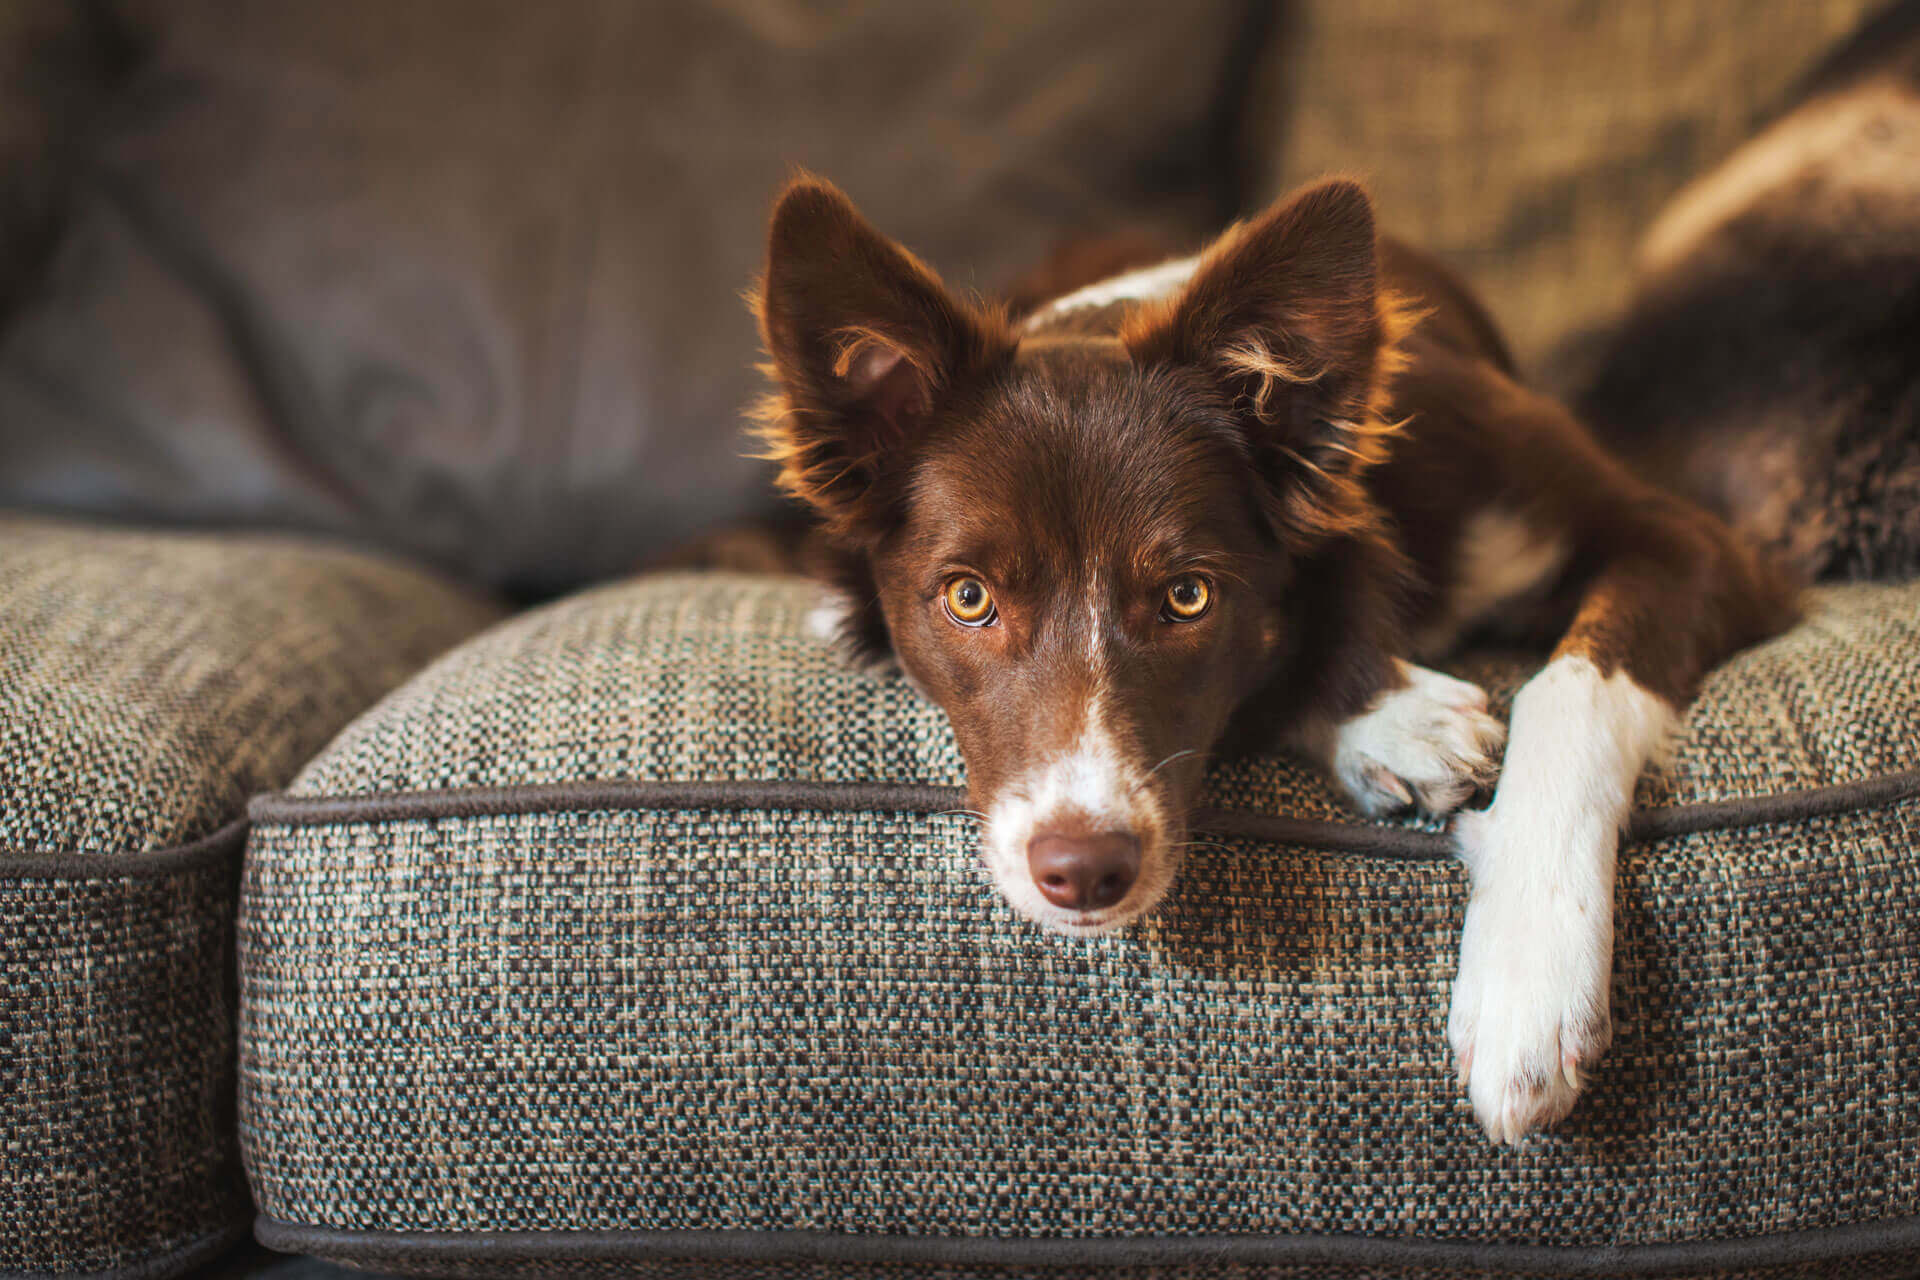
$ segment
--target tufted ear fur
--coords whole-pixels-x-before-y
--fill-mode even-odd
[[[1121,336],[1136,362],[1195,366],[1219,383],[1242,420],[1256,468],[1266,482],[1270,515],[1281,538],[1299,547],[1366,528],[1377,516],[1358,480],[1367,468],[1385,457],[1397,424],[1382,420],[1388,382],[1404,363],[1396,345],[1415,319],[1403,302],[1377,285],[1375,230],[1370,200],[1357,182],[1335,179],[1305,188],[1223,234],[1207,251],[1181,294],[1135,313]]]
[[[760,434],[781,467],[780,484],[819,513],[830,537],[845,544],[870,538],[884,526],[890,499],[887,481],[905,461],[941,398],[958,382],[1009,357],[1016,343],[1002,314],[966,305],[949,294],[933,271],[869,224],[843,193],[820,179],[802,176],[788,186],[773,211],[765,276],[754,302],[775,388],[757,411]]]

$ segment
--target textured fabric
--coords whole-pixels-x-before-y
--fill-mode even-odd
[[[1380,1255],[1402,1251],[1398,1243],[1309,1237],[1288,1243],[1289,1260],[1248,1258],[1248,1248],[1265,1249],[1268,1242],[1214,1238],[1190,1253],[1202,1260],[1177,1264],[1140,1260],[1142,1242],[1111,1240],[1089,1247],[1073,1241],[1050,1243],[1044,1261],[993,1263],[977,1257],[966,1262],[929,1264],[908,1259],[924,1255],[931,1242],[923,1238],[874,1240],[813,1236],[796,1245],[792,1237],[678,1237],[695,1245],[652,1239],[640,1255],[631,1235],[587,1233],[570,1236],[477,1236],[461,1233],[422,1235],[328,1231],[291,1227],[263,1217],[257,1236],[281,1251],[311,1253],[390,1273],[448,1277],[632,1277],[653,1280],[1009,1280],[1010,1274],[1049,1280],[1326,1280],[1334,1276],[1384,1280],[1524,1280],[1574,1274],[1618,1280],[1629,1275],[1644,1280],[1704,1274],[1694,1245],[1656,1255],[1614,1249],[1583,1255],[1548,1250],[1548,1259],[1574,1264],[1554,1266],[1538,1251],[1506,1249],[1497,1255],[1467,1246],[1413,1246],[1435,1256],[1425,1262],[1389,1261]],[[1738,1246],[1745,1258],[1760,1258],[1772,1247],[1771,1258],[1711,1270],[1712,1280],[1910,1280],[1917,1267],[1912,1251],[1825,1252],[1826,1244],[1789,1258],[1776,1238]],[[979,1252],[982,1241],[940,1244]],[[1729,1246],[1709,1240],[1698,1247],[1727,1254]],[[707,1252],[686,1257],[704,1242]],[[1158,1241],[1143,1247],[1159,1253]]]
[[[1441,255],[1466,273],[1488,303],[1524,363],[1607,319],[1627,298],[1633,249],[1658,210],[1683,183],[1713,166],[1787,101],[1795,82],[1882,0],[1532,0],[1523,7],[1494,0],[1308,0],[1296,6],[1272,58],[1257,124],[1246,134],[1263,195],[1331,170],[1365,175],[1378,198],[1383,226]]]
[[[491,619],[492,607],[388,562],[284,539],[235,539],[109,532],[0,515],[0,1272],[81,1272],[132,1266],[185,1270],[243,1233],[248,1210],[234,1135],[233,932],[243,801],[250,792],[279,785],[346,720],[430,656]]]
[[[143,519],[289,526],[361,536],[498,585],[543,592],[630,571],[707,527],[771,509],[773,490],[739,428],[759,344],[740,295],[764,264],[766,219],[776,190],[799,164],[831,177],[961,288],[995,288],[1080,230],[1136,224],[1180,243],[1212,229],[1228,209],[1215,113],[1249,6],[1239,0],[935,4],[780,0],[674,3],[591,0],[125,0],[150,55],[123,99],[42,292],[0,342],[0,502]]]
[[[280,785],[348,720],[432,656],[497,616],[491,607],[409,568],[346,550],[284,538],[235,538],[112,531],[0,514],[0,871],[10,853],[116,853],[168,848],[201,837],[240,814],[248,795]]]
[[[1196,854],[1170,904],[1125,937],[1064,940],[1015,922],[982,872],[965,819],[794,813],[554,814],[478,822],[256,829],[243,910],[243,1118],[261,1211],[287,1221],[383,1229],[792,1229],[905,1234],[1068,1235],[1305,1232],[1594,1245],[1772,1233],[1920,1212],[1920,1079],[1894,1065],[1919,1052],[1920,803],[1842,820],[1690,837],[1632,850],[1621,860],[1614,1049],[1569,1125],[1514,1156],[1488,1146],[1454,1083],[1443,1030],[1464,893],[1458,869],[1227,841]]]
[[[854,1266],[839,1262],[777,1264],[688,1262],[571,1264],[558,1266],[544,1261],[529,1263],[491,1258],[449,1264],[441,1261],[394,1261],[397,1273],[439,1277],[607,1277],[611,1280],[1005,1280],[1005,1268]],[[1186,1266],[1117,1270],[1111,1267],[1051,1268],[1034,1274],[1044,1280],[1112,1280],[1118,1274],[1133,1280],[1325,1280],[1343,1274],[1342,1269],[1322,1263],[1295,1267],[1239,1266],[1202,1262]],[[1910,1254],[1884,1258],[1716,1273],[1713,1280],[1912,1280],[1914,1263]],[[1367,1267],[1362,1274],[1369,1280],[1527,1280],[1525,1273]]]
[[[239,846],[236,840],[226,858],[169,877],[17,879],[0,870],[0,1133],[0,1271],[89,1271],[136,1264],[208,1238],[227,1243],[242,1236],[249,1209],[233,1134],[232,926]]]
[[[600,589],[519,617],[446,656],[346,734],[297,778],[292,793],[315,796],[618,778],[882,780],[953,785],[964,781],[961,757],[943,715],[896,675],[856,671],[808,627],[805,615],[821,601],[818,589],[797,580],[664,577]],[[1807,623],[1715,671],[1693,710],[1672,768],[1643,786],[1643,803],[1680,803],[1738,798],[1857,780],[1920,765],[1920,585],[1848,585],[1814,592]],[[1352,815],[1318,773],[1283,755],[1224,763],[1211,776],[1205,803],[1330,818]],[[1476,655],[1456,669],[1487,684],[1503,704],[1532,667],[1517,655]]]
[[[1453,1081],[1442,1034],[1465,887],[1457,867],[1224,837],[1195,850],[1168,904],[1121,937],[1065,940],[1013,919],[980,865],[966,816],[850,808],[550,809],[425,820],[280,822],[257,810],[242,904],[242,1128],[260,1210],[280,1222],[371,1231],[791,1230],[996,1238],[1285,1233],[1585,1246],[1633,1245],[1814,1230],[1920,1214],[1920,1077],[1898,1066],[1920,1051],[1920,800],[1797,822],[1703,830],[1628,848],[1620,860],[1614,1050],[1568,1125],[1514,1153],[1486,1145]],[[293,786],[304,797],[605,778],[956,781],[960,767],[947,728],[897,678],[847,670],[806,627],[813,587],[785,580],[660,578],[603,590],[522,618],[446,656],[351,727]],[[1827,590],[1808,623],[1717,674],[1655,802],[1763,794],[1912,768],[1920,585]],[[1217,773],[1215,801],[1279,812],[1344,812],[1290,764],[1258,759]]]

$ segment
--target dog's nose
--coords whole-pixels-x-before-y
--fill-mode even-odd
[[[1113,905],[1124,898],[1137,877],[1140,863],[1139,841],[1133,836],[1119,831],[1089,835],[1042,834],[1029,841],[1028,854],[1030,873],[1043,896],[1055,906],[1075,910],[1089,910]]]

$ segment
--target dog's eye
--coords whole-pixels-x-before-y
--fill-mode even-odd
[[[1161,617],[1174,622],[1195,622],[1207,613],[1212,603],[1211,583],[1203,576],[1196,574],[1186,574],[1177,578],[1167,586]]]
[[[984,583],[972,576],[960,576],[949,580],[943,594],[944,604],[949,615],[954,621],[970,627],[984,626],[994,621],[995,607],[991,594]]]

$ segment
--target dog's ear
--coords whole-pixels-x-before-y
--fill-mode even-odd
[[[1385,382],[1401,363],[1396,343],[1408,323],[1399,299],[1383,296],[1377,281],[1375,231],[1370,199],[1355,181],[1335,179],[1305,188],[1222,235],[1203,256],[1187,286],[1168,301],[1136,311],[1122,336],[1137,363],[1196,366],[1217,381],[1247,426],[1248,445],[1273,497],[1275,521],[1289,537],[1312,539],[1366,523],[1375,516],[1357,482],[1364,469],[1384,456],[1393,426],[1379,418]]]
[[[870,535],[884,518],[885,478],[902,464],[942,393],[1010,353],[1015,342],[1002,315],[968,306],[949,294],[933,271],[869,224],[841,191],[818,179],[802,176],[787,187],[773,212],[766,272],[754,303],[776,388],[757,413],[770,457],[780,463],[782,487],[811,506],[842,540]]]

